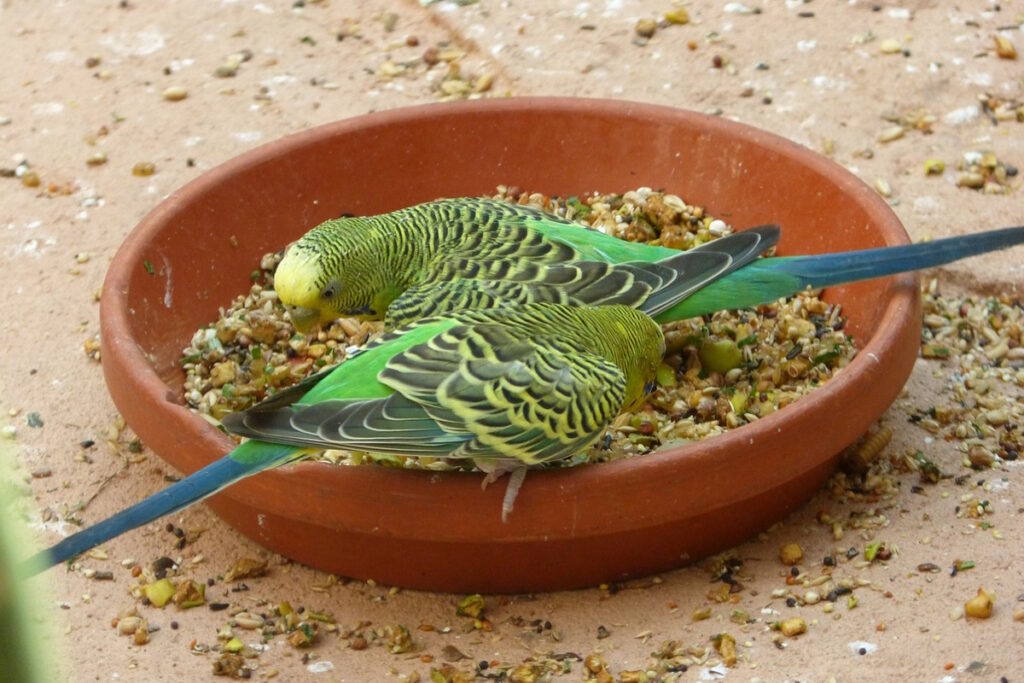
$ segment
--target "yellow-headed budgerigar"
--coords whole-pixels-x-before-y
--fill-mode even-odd
[[[26,563],[26,569],[56,565],[129,530],[204,499],[236,481],[327,448],[357,449],[373,453],[470,459],[492,477],[512,471],[502,515],[507,515],[527,466],[577,455],[598,438],[621,410],[637,405],[660,363],[664,344],[660,327],[649,317],[669,308],[703,284],[752,259],[777,241],[778,228],[768,225],[728,236],[703,249],[672,253],[657,263],[610,264],[596,260],[519,266],[530,278],[488,281],[456,278],[434,287],[435,296],[425,298],[408,321],[335,366],[310,377],[242,413],[229,416],[224,425],[236,433],[253,438],[220,459],[133,506],[56,544]],[[593,301],[601,306],[577,306],[578,301]],[[519,306],[496,305],[515,301]]]
[[[342,317],[384,319],[389,328],[426,315],[504,302],[547,301],[599,304],[592,289],[574,293],[559,281],[559,264],[581,260],[613,264],[658,262],[680,254],[678,250],[622,240],[531,207],[485,198],[459,198],[434,201],[376,216],[333,219],[316,226],[288,249],[275,274],[275,288],[299,331]],[[930,267],[1024,242],[1024,226],[910,245],[812,256],[737,258],[715,278],[694,277],[694,292],[657,316],[660,322],[684,319],[721,310],[751,307],[802,291]],[[776,241],[779,233],[773,231],[750,249],[758,254]],[[728,249],[715,240],[690,251]],[[516,292],[491,292],[493,282]]]

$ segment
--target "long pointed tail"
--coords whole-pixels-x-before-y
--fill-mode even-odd
[[[688,318],[726,309],[747,308],[795,294],[809,287],[814,289],[937,266],[971,256],[1024,244],[1024,225],[976,234],[961,236],[914,244],[810,256],[780,257],[756,260],[708,285],[657,317],[659,323]]]
[[[29,576],[70,559],[102,543],[140,526],[189,506],[246,477],[302,457],[306,451],[300,448],[254,441],[248,441],[213,463],[132,506],[92,526],[70,536],[25,561],[19,568],[19,575]]]
[[[702,288],[708,283],[720,279],[752,262],[762,253],[775,245],[781,236],[779,225],[767,224],[743,230],[650,264],[639,262],[627,264],[640,269],[667,269],[670,276],[657,286],[640,308],[649,315],[656,316]]]

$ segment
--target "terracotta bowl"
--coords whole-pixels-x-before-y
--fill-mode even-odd
[[[413,107],[339,121],[262,146],[202,175],[163,201],[136,228],[115,256],[103,290],[101,314],[103,369],[115,404],[143,441],[176,468],[190,473],[232,449],[224,434],[183,406],[178,358],[194,330],[217,317],[217,308],[245,289],[261,254],[281,248],[314,225],[344,212],[373,214],[440,197],[490,194],[501,183],[562,195],[650,186],[674,192],[739,227],[775,221],[784,227],[780,254],[815,253],[903,243],[909,239],[895,215],[873,191],[841,167],[792,142],[746,126],[681,110],[618,101],[523,98]],[[826,385],[774,415],[721,436],[640,458],[528,475],[508,524],[500,522],[501,484],[482,491],[480,475],[304,463],[246,479],[208,501],[226,522],[265,547],[321,570],[405,587],[462,592],[517,592],[591,586],[677,567],[737,544],[796,509],[824,483],[843,448],[860,436],[896,397],[911,369],[917,351],[920,309],[917,277],[903,276],[829,289],[825,297],[842,303],[861,351],[849,367]]]

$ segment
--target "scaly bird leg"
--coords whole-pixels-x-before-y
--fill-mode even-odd
[[[519,491],[525,479],[527,468],[517,461],[509,460],[478,459],[474,461],[479,469],[486,473],[481,485],[482,490],[486,489],[488,485],[495,482],[505,474],[509,474],[509,478],[502,504],[502,523],[508,523],[508,517],[512,511]]]

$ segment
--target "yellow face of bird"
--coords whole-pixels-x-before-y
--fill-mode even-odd
[[[297,331],[305,333],[318,324],[329,322],[338,316],[331,309],[332,290],[323,291],[320,255],[292,244],[274,274],[274,287],[280,300],[284,305]]]
[[[662,362],[665,351],[665,343],[663,334],[659,325],[639,311],[631,310],[626,312],[628,322],[621,330],[619,339],[624,357],[620,365],[626,373],[627,383],[623,410],[628,412],[640,409],[647,399],[657,386],[657,372]]]
[[[648,397],[657,387],[657,372],[663,360],[665,347],[663,339],[659,333],[659,343],[650,345],[640,359],[641,369],[638,374],[643,378],[642,387],[632,405],[628,406],[625,410],[634,411],[640,409],[646,401]]]
[[[381,279],[380,269],[365,265],[360,258],[345,258],[345,268],[339,268],[340,257],[331,253],[332,258],[325,259],[323,250],[312,246],[304,239],[290,246],[274,274],[274,286],[280,300],[284,305],[297,332],[306,333],[318,325],[327,324],[341,317],[380,320],[397,294],[377,284]]]

